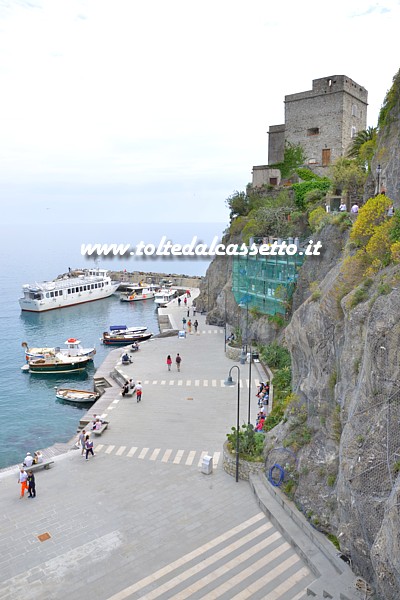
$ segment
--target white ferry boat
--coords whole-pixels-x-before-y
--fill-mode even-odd
[[[177,295],[177,291],[167,288],[163,288],[155,294],[154,299],[155,304],[159,307],[164,307]]]
[[[23,297],[18,300],[22,311],[41,312],[57,309],[102,299],[111,296],[117,289],[121,282],[113,282],[108,274],[108,270],[102,269],[87,269],[89,270],[77,271],[68,273],[52,281],[23,285],[22,289],[23,293]]]

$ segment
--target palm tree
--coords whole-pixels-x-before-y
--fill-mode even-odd
[[[375,146],[377,134],[377,127],[368,127],[367,129],[359,131],[353,140],[349,149],[347,153],[347,157],[350,158],[360,159],[364,161],[364,153],[362,148],[364,144],[368,144],[368,146],[374,148]],[[367,152],[368,156],[371,152]]]

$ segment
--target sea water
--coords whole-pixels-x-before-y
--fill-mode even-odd
[[[93,389],[93,374],[112,348],[101,345],[100,338],[110,325],[145,326],[155,334],[159,332],[156,308],[152,300],[130,303],[120,301],[118,294],[106,299],[42,313],[21,312],[18,302],[22,284],[50,280],[72,268],[93,266],[93,261],[87,265],[80,255],[80,243],[93,242],[133,241],[127,234],[131,229],[123,226],[117,227],[117,234],[104,237],[96,224],[96,231],[87,226],[70,233],[61,226],[55,228],[34,226],[33,230],[9,227],[1,229],[2,251],[0,277],[0,330],[1,334],[0,357],[0,468],[20,463],[27,452],[50,446],[57,442],[67,442],[75,435],[82,410],[88,410],[59,402],[55,396],[55,387],[65,387],[81,389]],[[68,338],[78,338],[84,347],[96,347],[95,363],[84,374],[56,375],[29,374],[20,371],[25,359],[22,341],[33,347],[62,346]],[[117,270],[136,270],[204,275],[208,261],[156,261],[128,262],[116,259],[112,262],[102,261],[99,266]],[[182,244],[190,241],[192,234],[190,226],[181,230]],[[149,242],[155,240],[153,225],[147,232]],[[221,232],[215,227],[210,227],[209,238]],[[175,228],[175,241],[180,241],[179,228]]]

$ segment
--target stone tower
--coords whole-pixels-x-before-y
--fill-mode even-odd
[[[353,139],[359,131],[366,128],[367,118],[367,90],[343,74],[312,80],[312,90],[293,94],[285,96],[285,123],[281,125],[274,125],[269,127],[268,165],[283,161],[284,141],[296,144],[300,144],[304,149],[307,158],[306,162],[312,170],[323,176],[328,166],[339,157],[346,153]]]

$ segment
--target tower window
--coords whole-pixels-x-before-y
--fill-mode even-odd
[[[353,104],[352,107],[352,116],[353,116],[357,117],[357,113],[358,113],[357,109],[357,105]]]
[[[355,138],[357,133],[356,127],[354,126],[352,126],[351,129],[351,138]]]
[[[319,135],[320,132],[318,127],[314,127],[316,128],[311,128],[307,129],[307,136],[310,136]]]

